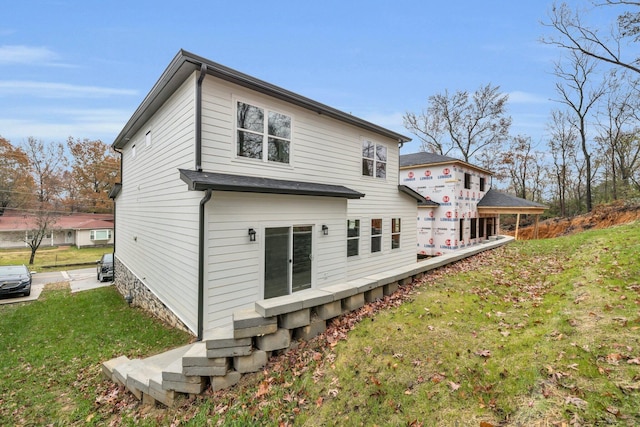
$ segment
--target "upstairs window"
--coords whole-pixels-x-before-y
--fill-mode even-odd
[[[391,247],[392,249],[396,249],[400,248],[400,242],[401,222],[401,218],[392,218],[391,225]]]
[[[480,178],[479,187],[479,191],[484,192],[485,190],[485,178],[483,177]]]
[[[376,252],[380,252],[382,248],[382,219],[371,219],[371,251],[372,253]]]
[[[356,256],[359,254],[359,247],[360,225],[360,220],[357,219],[353,220],[347,220],[347,257]]]
[[[470,189],[471,187],[471,176],[469,173],[465,173],[464,176],[464,188],[466,189]]]
[[[237,156],[265,161],[289,164],[290,160],[291,128],[292,122],[291,117],[277,112],[271,111],[246,103],[238,101],[237,106]]]
[[[369,176],[379,178],[386,178],[387,151],[387,147],[381,144],[377,144],[368,140],[364,140],[362,144],[362,176]]]

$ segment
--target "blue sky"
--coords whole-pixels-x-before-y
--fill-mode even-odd
[[[46,142],[64,142],[67,137],[97,139],[110,144],[180,48],[410,136],[402,124],[403,113],[423,111],[431,94],[461,90],[474,91],[486,83],[497,85],[510,96],[508,107],[513,120],[512,133],[530,135],[534,142],[544,143],[546,122],[555,103],[553,63],[562,52],[538,41],[551,30],[541,26],[553,2],[544,0],[420,0],[370,1],[326,0],[316,2],[292,1],[136,1],[21,0],[4,7],[0,28],[0,135],[18,145],[31,136]],[[403,153],[416,152],[420,143],[415,141],[404,146]],[[571,0],[570,4],[590,7],[589,0]],[[609,21],[602,10],[599,18]]]

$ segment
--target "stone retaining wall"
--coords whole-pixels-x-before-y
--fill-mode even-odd
[[[139,307],[153,315],[165,323],[172,327],[183,330],[191,334],[190,330],[154,293],[150,291],[142,281],[136,276],[115,256],[114,284],[119,293],[125,298],[132,297],[131,307]]]

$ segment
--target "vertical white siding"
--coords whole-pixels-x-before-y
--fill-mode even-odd
[[[116,256],[165,304],[190,328],[195,331],[197,326],[198,205],[203,193],[187,191],[187,186],[179,177],[178,168],[193,169],[195,160],[194,126],[195,114],[195,75],[192,75],[130,141],[124,149],[122,154],[123,164],[122,189],[117,199],[116,220]],[[145,135],[151,131],[151,146],[145,145]],[[135,153],[132,157],[132,148],[135,144]]]

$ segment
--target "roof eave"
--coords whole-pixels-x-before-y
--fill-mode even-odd
[[[113,148],[121,150],[146,121],[166,100],[188,75],[199,69],[202,63],[207,66],[207,74],[256,91],[338,120],[395,140],[399,143],[411,142],[411,138],[385,128],[292,92],[209,60],[181,49],[174,58],[121,131],[112,144]],[[177,82],[173,80],[180,77]]]

